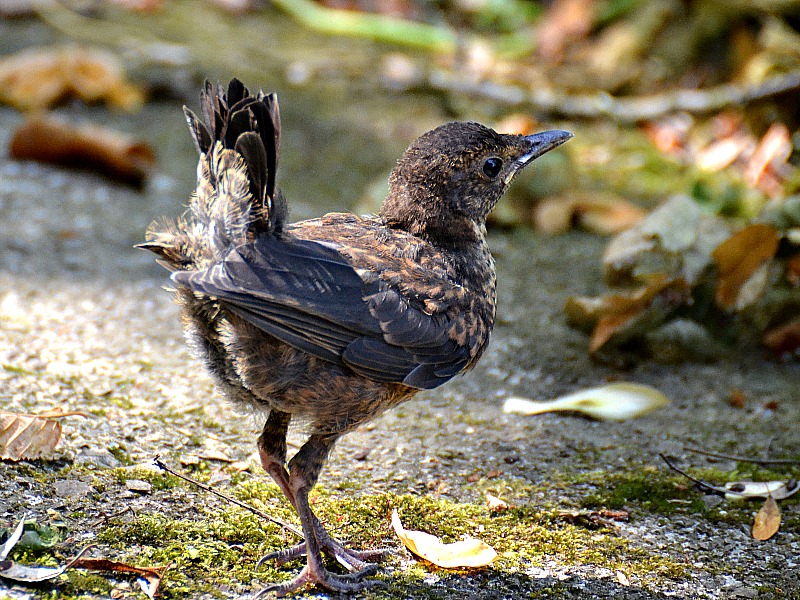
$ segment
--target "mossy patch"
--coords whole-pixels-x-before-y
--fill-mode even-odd
[[[656,578],[675,578],[684,575],[683,567],[662,556],[637,548],[607,528],[591,529],[564,522],[554,514],[527,507],[493,513],[481,504],[459,503],[432,496],[381,494],[340,497],[321,487],[312,496],[313,507],[330,532],[355,548],[392,548],[395,552],[386,562],[390,575],[382,574],[390,590],[365,592],[364,597],[391,597],[397,593],[418,597],[424,588],[436,598],[439,593],[423,584],[431,579],[482,577],[488,573],[515,588],[533,590],[529,577],[521,575],[532,568],[555,563],[565,568],[578,565],[584,568],[620,571],[644,584]],[[165,599],[203,593],[222,596],[221,587],[235,594],[253,590],[267,582],[285,580],[297,574],[299,562],[276,568],[269,561],[257,570],[256,563],[263,555],[299,541],[273,524],[261,522],[257,517],[239,508],[223,509],[202,506],[200,520],[172,519],[156,514],[140,514],[133,520],[114,520],[98,535],[98,541],[107,544],[122,556],[147,565],[173,564],[162,586]],[[406,527],[436,534],[449,543],[468,535],[483,539],[498,550],[499,558],[485,570],[448,572],[422,561],[400,564],[404,554],[389,525],[389,515],[396,508]],[[286,521],[297,521],[275,486],[259,480],[249,480],[231,490],[237,497]]]
[[[353,548],[388,548],[393,550],[378,577],[389,587],[361,593],[362,598],[461,598],[467,589],[475,597],[569,598],[569,586],[550,573],[569,573],[612,588],[619,572],[644,590],[658,590],[689,575],[684,562],[625,538],[610,523],[564,517],[564,510],[625,508],[635,521],[645,513],[668,516],[677,512],[692,513],[708,521],[750,525],[756,505],[752,502],[726,502],[714,508],[706,508],[702,496],[683,477],[663,468],[643,466],[618,472],[551,472],[547,480],[539,482],[503,477],[482,479],[467,486],[474,494],[475,502],[460,502],[434,495],[353,492],[347,478],[334,488],[316,487],[311,504],[331,534]],[[96,526],[99,555],[141,566],[171,565],[162,583],[163,598],[222,597],[252,593],[270,582],[285,581],[297,575],[303,563],[298,560],[277,568],[272,560],[256,566],[262,556],[298,542],[297,537],[241,508],[228,505],[174,477],[148,469],[123,468],[91,473],[93,485],[102,483],[109,489],[131,478],[150,481],[165,509],[128,513]],[[448,543],[470,535],[484,540],[498,551],[498,560],[483,569],[449,571],[410,557],[392,532],[389,521],[392,510],[397,509],[405,527],[435,534]],[[239,473],[223,491],[282,520],[297,524],[296,516],[275,485],[262,478]],[[62,598],[105,596],[120,585],[136,587],[130,578],[69,572],[53,585]],[[695,475],[719,485],[732,480],[785,478],[788,474],[742,465],[734,471],[694,470]],[[62,548],[41,556],[13,555],[15,561],[62,564],[70,553]],[[481,499],[488,493],[504,498],[513,508],[493,513]],[[168,506],[173,492],[183,498],[188,490],[197,499],[177,513]],[[82,473],[79,467],[65,467],[45,478],[72,476]],[[47,595],[55,588],[42,587],[41,592]]]

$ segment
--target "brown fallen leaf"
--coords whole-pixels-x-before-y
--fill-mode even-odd
[[[669,155],[682,155],[686,150],[689,131],[694,123],[693,119],[686,113],[679,113],[667,116],[657,121],[653,121],[643,124],[642,129],[645,134],[656,147],[660,151]]]
[[[795,287],[800,287],[800,254],[797,254],[786,260],[786,279],[790,286]]]
[[[783,191],[781,183],[782,178],[781,166],[785,165],[792,151],[791,132],[783,123],[773,123],[762,138],[744,170],[744,177],[752,185],[772,197],[780,195]]]
[[[0,101],[24,110],[42,109],[53,105],[73,95],[87,102],[106,101],[112,106],[126,110],[135,110],[141,107],[145,97],[142,90],[127,81],[121,64],[114,55],[102,50],[70,47],[35,48],[24,50],[0,60]]]
[[[66,412],[55,410],[50,412],[37,415],[31,415],[11,413],[0,413],[0,459],[14,461],[38,459],[52,452],[60,440],[62,433],[62,428],[58,419],[69,416],[87,416],[83,413],[77,412]]]
[[[412,553],[440,567],[448,568],[480,567],[490,564],[497,556],[496,551],[483,541],[473,538],[469,538],[450,544],[445,544],[437,537],[424,532],[408,530],[404,529],[396,509],[392,512],[392,525],[398,537]]]
[[[781,521],[781,515],[780,510],[774,498],[770,495],[765,502],[756,515],[752,531],[753,538],[760,541],[765,541],[772,537],[779,529]]]
[[[647,285],[626,293],[612,294],[599,298],[587,298],[569,297],[564,308],[568,319],[573,324],[595,323],[589,344],[589,353],[595,353],[602,347],[620,330],[630,321],[645,310],[661,293],[671,293],[682,294],[685,286],[681,281],[659,276]]]
[[[97,572],[107,571],[130,574],[140,577],[140,586],[147,596],[152,600],[158,592],[159,585],[164,574],[169,567],[165,566],[155,567],[139,567],[103,558],[83,558],[84,554],[94,546],[90,545],[86,547],[74,558],[66,564],[60,567],[44,567],[36,565],[22,565],[10,560],[0,560],[0,578],[23,583],[38,583],[54,579],[65,573],[68,569],[79,568]]]
[[[49,117],[36,116],[31,118],[14,133],[9,148],[10,157],[17,160],[29,160],[94,170],[121,181],[137,186],[142,185],[155,166],[155,152],[149,145],[117,131],[88,125],[74,126]]]
[[[789,322],[773,328],[766,332],[762,340],[763,344],[773,352],[778,357],[787,357],[800,352],[800,317]]]
[[[141,587],[148,597],[152,599],[158,593],[158,589],[162,578],[169,566],[150,567],[140,567],[117,561],[110,560],[105,558],[84,558],[78,557],[68,566],[72,568],[80,568],[92,571],[105,571],[121,573],[132,574],[142,578],[148,583]]]
[[[716,293],[717,304],[724,309],[741,306],[740,291],[761,266],[772,260],[777,250],[780,236],[775,228],[765,224],[758,223],[747,226],[717,246],[712,255],[718,267],[719,281]]]
[[[595,194],[581,195],[566,199],[561,198],[544,200],[537,205],[533,215],[534,223],[538,230],[551,235],[565,232],[574,225],[601,235],[612,235],[625,230],[639,223],[646,216],[647,211],[622,198]]]

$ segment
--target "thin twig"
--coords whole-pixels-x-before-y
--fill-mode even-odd
[[[476,96],[518,108],[526,108],[570,118],[589,118],[606,117],[624,123],[632,123],[658,118],[674,112],[706,113],[718,111],[731,106],[739,106],[785,92],[800,89],[800,72],[790,72],[772,77],[760,83],[751,85],[724,84],[704,89],[679,89],[657,94],[632,97],[616,97],[603,90],[587,94],[574,94],[546,85],[527,85],[480,80],[449,70],[435,68],[408,81],[387,81],[387,85],[439,91]]]
[[[790,459],[756,459],[707,451],[697,448],[685,446],[684,449],[690,452],[696,453],[710,457],[762,465],[800,465],[800,460]]]
[[[128,512],[134,512],[134,510],[131,506],[127,506],[122,509],[111,514],[105,514],[97,520],[91,524],[94,526],[97,526],[112,519],[117,518],[123,515]]]
[[[158,455],[153,458],[153,463],[159,468],[206,491],[211,493],[228,502],[241,507],[264,519],[265,519],[302,538],[304,537],[302,532],[296,527],[291,524],[247,504],[224,494],[207,485],[200,482],[190,477],[184,475],[168,467]]]
[[[712,492],[717,494],[726,495],[730,494],[735,495],[744,496],[744,494],[728,489],[715,486],[691,476],[691,475],[675,466],[664,454],[659,454],[659,456],[667,465],[670,469],[685,477],[696,484],[702,490],[708,492]]]

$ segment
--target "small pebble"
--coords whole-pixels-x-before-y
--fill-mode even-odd
[[[125,483],[127,489],[134,492],[149,494],[152,490],[152,485],[148,482],[142,480],[132,479],[128,479]]]

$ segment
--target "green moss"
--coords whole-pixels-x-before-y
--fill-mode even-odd
[[[134,479],[146,481],[152,485],[154,491],[172,489],[181,484],[181,480],[167,473],[143,468],[119,468],[111,470],[111,474],[118,483],[123,484],[130,479]]]
[[[107,577],[103,574],[91,573],[85,571],[72,569],[68,571],[62,576],[62,580],[66,579],[66,583],[61,583],[59,587],[61,592],[62,596],[72,596],[79,597],[88,593],[93,593],[108,597],[114,587]]]
[[[554,560],[563,565],[593,565],[623,572],[644,582],[658,578],[678,578],[684,575],[683,567],[662,556],[637,548],[608,529],[592,529],[564,522],[555,511],[544,511],[528,506],[493,514],[482,504],[460,503],[431,496],[382,494],[335,496],[331,490],[319,486],[311,497],[315,511],[331,533],[355,548],[398,548],[399,544],[388,522],[393,509],[397,509],[406,528],[427,531],[450,543],[468,535],[479,537],[497,549],[499,556],[489,570],[493,579],[500,577],[510,589],[518,586],[525,595],[531,594],[530,580],[517,574],[535,565]],[[221,510],[203,504],[199,519],[172,519],[156,514],[139,514],[134,521],[114,520],[98,535],[98,542],[107,544],[139,565],[173,564],[163,584],[164,598],[174,598],[206,592],[218,597],[221,584],[228,592],[241,593],[258,587],[254,577],[263,582],[285,580],[297,574],[297,563],[278,568],[268,563],[257,572],[255,566],[260,557],[296,541],[273,523],[264,523],[249,512],[236,508]],[[451,577],[480,577],[485,571],[454,572],[442,570],[423,561],[417,561],[385,577],[389,590],[369,592],[365,597],[390,598],[399,594],[425,598],[423,581],[434,571],[442,580]],[[236,486],[233,492],[237,497],[279,518],[296,523],[296,518],[276,487],[261,480],[251,479]],[[494,481],[493,485],[514,489],[515,483]],[[521,485],[515,488],[521,496],[532,490]],[[388,558],[389,565],[400,566],[399,557]]]
[[[663,515],[690,511],[709,521],[750,525],[755,504],[726,502],[711,510],[704,507],[701,495],[682,477],[665,469],[645,466],[619,472],[551,473],[547,480],[534,484],[527,480],[504,477],[480,480],[466,487],[480,501],[463,503],[431,495],[350,493],[360,486],[349,479],[333,489],[318,485],[311,498],[314,509],[331,534],[354,548],[391,548],[397,552],[387,559],[388,570],[379,575],[389,587],[360,594],[362,598],[453,598],[452,588],[463,589],[464,581],[482,591],[482,584],[507,597],[570,598],[568,585],[531,579],[527,571],[548,566],[619,570],[644,589],[687,577],[684,565],[622,537],[606,524],[564,517],[565,508],[626,508],[634,518],[643,512]],[[142,566],[172,565],[161,586],[165,599],[200,596],[221,597],[250,593],[266,583],[287,580],[296,575],[301,565],[300,560],[278,568],[271,561],[257,569],[257,562],[263,555],[298,542],[294,535],[239,508],[200,492],[190,518],[151,513],[128,514],[103,525],[96,540],[108,557]],[[448,543],[470,535],[484,540],[498,550],[498,559],[485,569],[446,571],[422,560],[400,561],[405,553],[390,526],[390,515],[396,508],[406,528],[435,534]],[[260,478],[240,475],[226,492],[280,519],[297,524],[297,517],[276,486]],[[112,487],[132,478],[147,480],[160,490],[189,486],[175,477],[146,469],[116,469],[93,475]],[[742,465],[733,472],[722,472],[709,469],[693,473],[718,485],[730,480],[786,478],[786,474]],[[96,576],[70,576],[57,585],[64,598],[80,597],[81,593],[107,595]],[[517,507],[495,513],[488,510],[482,499],[488,491]],[[64,469],[47,477],[63,476]],[[70,477],[81,471],[71,468]]]
[[[597,491],[586,496],[582,502],[582,507],[596,509],[603,508],[618,509],[635,507],[649,512],[668,515],[680,510],[694,512],[703,512],[704,506],[701,497],[687,485],[685,479],[676,475],[662,475],[653,469],[644,469],[615,474],[609,474],[605,472],[597,472],[581,478],[583,483],[592,483]]]
[[[121,444],[114,444],[108,448],[109,452],[123,465],[127,466],[133,464],[133,461],[130,457],[127,449],[125,445]]]

